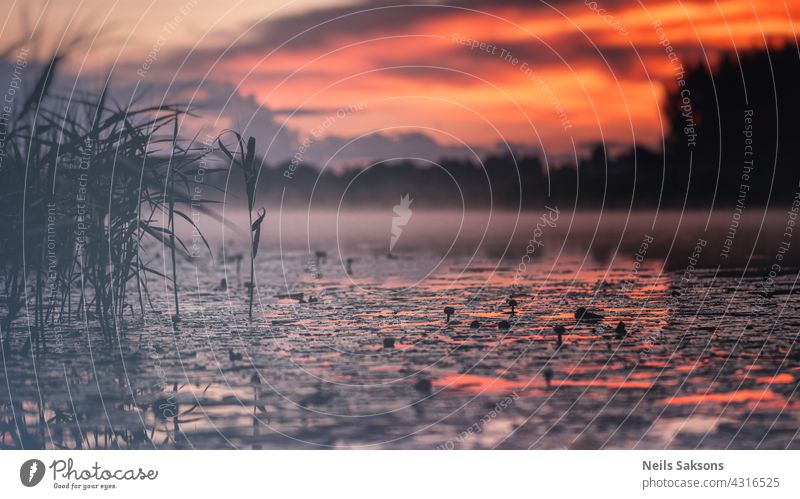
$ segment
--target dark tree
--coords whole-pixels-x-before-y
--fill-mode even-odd
[[[672,198],[680,197],[688,176],[690,151],[692,156],[690,204],[710,203],[716,189],[716,205],[734,205],[740,196],[740,187],[743,182],[749,185],[745,204],[762,204],[767,201],[771,184],[774,188],[771,204],[784,200],[797,187],[798,136],[796,123],[800,114],[800,94],[797,90],[800,77],[800,53],[796,44],[781,47],[741,53],[725,53],[715,65],[697,64],[687,70],[685,87],[672,89],[665,98],[664,111],[669,128],[666,155],[669,173],[666,186]],[[693,126],[697,145],[689,146],[688,126]],[[741,176],[752,168],[749,178]],[[752,143],[746,143],[747,134],[751,136]]]

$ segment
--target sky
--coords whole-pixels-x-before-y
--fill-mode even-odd
[[[523,1],[453,0],[449,2],[221,0],[94,0],[8,1],[0,1],[0,49],[34,33],[34,58],[81,37],[67,52],[65,88],[90,89],[110,73],[115,97],[189,103],[199,114],[182,125],[185,134],[216,134],[228,126],[257,137],[259,148],[272,162],[299,155],[303,161],[339,165],[395,157],[480,156],[491,150],[535,151],[551,158],[569,157],[600,140],[611,146],[637,144],[659,148],[663,134],[661,105],[681,66],[715,63],[723,52],[747,50],[796,40],[800,7],[798,0],[599,0]]]

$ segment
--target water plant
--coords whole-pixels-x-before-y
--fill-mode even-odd
[[[128,298],[134,292],[142,316],[149,301],[148,276],[167,277],[153,266],[147,250],[160,243],[173,252],[172,282],[177,316],[177,276],[174,251],[189,252],[176,233],[175,218],[182,218],[194,226],[194,221],[179,208],[190,204],[202,207],[207,201],[190,198],[192,177],[207,150],[178,140],[178,123],[188,111],[179,105],[119,106],[109,96],[109,77],[98,91],[62,96],[54,82],[65,56],[58,53],[44,63],[31,61],[26,70],[39,73],[25,99],[3,118],[3,140],[0,146],[0,175],[0,278],[5,298],[0,305],[4,355],[11,352],[13,322],[20,317],[26,318],[28,336],[20,352],[48,350],[48,339],[60,340],[61,324],[76,320],[95,325],[109,343],[124,335],[124,315],[134,313]],[[158,222],[166,212],[169,222],[165,225]]]
[[[255,221],[253,215],[259,168],[255,151],[255,137],[250,137],[246,143],[240,133],[233,131],[227,131],[236,136],[237,148],[232,152],[227,148],[220,137],[218,141],[221,150],[233,165],[238,166],[243,172],[247,198],[250,232],[250,281],[246,284],[249,297],[249,304],[248,319],[252,321],[253,304],[255,285],[255,259],[257,255],[260,241],[261,227],[267,211],[262,207],[257,210]]]

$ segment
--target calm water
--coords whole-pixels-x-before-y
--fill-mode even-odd
[[[730,215],[721,212],[708,226],[706,215],[655,214],[563,215],[542,226],[545,210],[520,217],[501,213],[486,225],[487,214],[433,213],[415,213],[404,228],[391,258],[387,256],[392,213],[334,214],[271,216],[258,259],[256,320],[247,323],[246,255],[238,274],[234,255],[241,250],[241,231],[204,220],[215,253],[224,244],[226,252],[180,263],[181,323],[177,332],[171,328],[171,287],[155,278],[151,283],[154,304],[159,310],[120,326],[120,345],[104,345],[98,332],[79,322],[55,328],[63,347],[32,360],[11,353],[4,358],[0,391],[0,444],[5,447],[178,448],[799,448],[800,400],[797,393],[800,365],[798,300],[793,291],[798,270],[787,263],[767,282],[768,272],[778,247],[784,214],[771,215],[772,225],[762,227],[757,216],[738,230],[730,259],[720,268],[720,254]],[[599,323],[576,322],[575,309],[583,306],[605,316]],[[165,265],[157,247],[149,253],[156,265]],[[442,311],[446,305],[456,310],[448,324]],[[506,299],[513,294],[518,306],[512,315]],[[565,326],[561,347],[553,327]],[[18,320],[17,348],[25,331]],[[228,290],[213,289],[226,277]],[[626,334],[615,332],[623,320]],[[708,243],[695,250],[700,236]],[[510,329],[497,328],[505,319]]]

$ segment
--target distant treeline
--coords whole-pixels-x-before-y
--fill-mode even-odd
[[[271,205],[282,197],[287,204],[335,205],[341,201],[344,208],[389,203],[410,192],[415,206],[460,208],[463,203],[468,208],[507,208],[540,206],[549,200],[563,206],[626,208],[676,208],[743,207],[754,205],[786,206],[791,203],[800,180],[800,126],[796,123],[800,115],[800,52],[796,45],[725,55],[711,67],[705,62],[686,67],[683,87],[671,82],[662,106],[667,127],[663,152],[635,146],[612,155],[603,143],[596,143],[579,163],[554,165],[546,172],[539,157],[489,156],[482,165],[463,160],[443,159],[438,168],[409,163],[379,164],[368,169],[322,174],[313,166],[303,165],[286,178],[287,163],[263,169],[259,181],[260,196]]]

